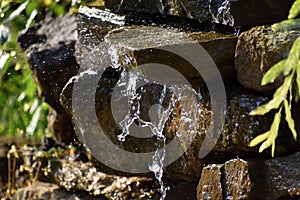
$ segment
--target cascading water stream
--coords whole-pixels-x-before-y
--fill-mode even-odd
[[[184,122],[185,126],[180,129],[185,132],[185,138],[180,131],[176,131],[175,136],[184,143],[191,139],[196,133],[199,126],[199,117],[196,113],[201,113],[198,106],[198,101],[193,98],[200,99],[201,95],[190,87],[182,83],[176,84],[168,84],[155,81],[150,77],[146,77],[138,68],[123,69],[121,76],[114,90],[114,99],[123,99],[124,106],[122,107],[115,108],[115,111],[119,113],[120,109],[124,112],[116,121],[121,129],[121,133],[117,136],[119,141],[125,142],[127,136],[131,136],[143,138],[155,137],[155,149],[152,158],[152,163],[148,163],[149,171],[152,171],[160,186],[159,191],[161,194],[160,200],[164,200],[168,191],[169,187],[165,186],[163,180],[162,181],[163,175],[164,164],[166,160],[166,146],[167,139],[163,131],[167,122],[173,114],[176,107],[176,102],[183,100],[185,105],[181,108],[181,113],[178,119]],[[113,67],[119,67],[123,65],[126,65],[130,67],[134,66],[134,61],[126,57],[126,52],[120,54],[124,48],[121,46],[114,44],[109,44],[109,49],[108,51]],[[150,121],[143,118],[146,114],[149,114]],[[145,136],[144,130],[146,129],[151,131]],[[140,129],[132,129],[138,125]],[[146,91],[145,87],[149,87],[150,90]],[[146,105],[147,110],[145,112],[145,103],[150,105]],[[191,110],[196,110],[199,112],[191,112]],[[117,55],[123,55],[122,59]],[[179,150],[173,148],[173,152]],[[145,102],[145,98],[143,95],[147,96]],[[186,101],[188,97],[190,101]],[[188,96],[186,92],[190,93]],[[187,134],[192,136],[186,136]]]
[[[122,133],[118,135],[118,139],[124,143],[126,136],[130,135],[130,127],[135,121],[139,123],[139,126],[144,127],[149,127],[152,133],[156,138],[156,144],[155,142],[156,149],[153,156],[153,162],[149,166],[149,170],[152,171],[160,186],[161,200],[165,199],[168,188],[169,187],[165,187],[162,180],[165,155],[165,151],[164,146],[166,141],[166,137],[163,133],[163,129],[166,122],[168,118],[172,111],[172,104],[166,110],[161,106],[165,98],[167,85],[163,85],[163,90],[159,99],[158,106],[152,106],[152,108],[155,107],[155,111],[154,116],[157,120],[153,119],[153,115],[150,122],[141,119],[140,114],[140,103],[139,101],[141,97],[140,94],[137,94],[137,81],[141,80],[137,73],[133,73],[129,71],[130,72],[124,72],[118,84],[125,86],[126,90],[121,93],[128,97],[128,114],[124,118],[119,124],[122,129]]]

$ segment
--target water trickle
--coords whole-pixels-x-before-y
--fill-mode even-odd
[[[185,132],[176,131],[176,137],[186,140],[183,133],[194,135],[197,131],[197,127],[199,127],[199,121],[198,116],[194,115],[192,111],[184,108],[199,108],[195,105],[197,101],[187,101],[187,91],[197,98],[201,98],[201,95],[185,83],[173,84],[161,83],[160,78],[157,82],[154,76],[152,80],[150,75],[144,73],[143,68],[136,65],[137,63],[126,51],[126,44],[117,44],[107,40],[109,58],[113,67],[123,67],[123,70],[114,90],[112,101],[116,100],[112,104],[113,113],[118,113],[114,117],[122,132],[116,137],[120,141],[125,143],[127,136],[132,136],[146,139],[144,131],[147,129],[151,137],[155,138],[154,149],[152,153],[152,159],[148,164],[148,169],[154,173],[154,175],[160,186],[159,191],[161,194],[160,200],[165,199],[167,192],[169,188],[163,183],[163,168],[168,159],[166,150],[167,144],[167,139],[164,132],[165,126],[177,107],[177,103],[181,101],[186,102],[183,104],[188,104],[181,107],[181,112],[179,120],[184,122],[185,126],[179,129]],[[195,113],[202,113],[200,111]]]
[[[167,91],[167,86],[168,85],[164,84],[157,103],[150,108],[149,114],[151,121],[149,122],[141,118],[141,94],[136,91],[140,88],[142,92],[146,90],[141,86],[141,82],[146,83],[148,82],[142,78],[144,76],[136,71],[127,71],[125,70],[122,74],[120,79],[116,87],[122,87],[122,89],[118,94],[126,98],[127,98],[127,113],[123,119],[118,123],[121,128],[123,132],[118,135],[118,140],[124,142],[127,135],[134,135],[130,131],[130,127],[137,121],[140,127],[148,127],[156,138],[156,142],[155,145],[156,149],[152,157],[153,161],[149,166],[149,170],[153,172],[155,177],[160,185],[161,199],[165,199],[168,188],[169,187],[165,187],[162,180],[165,155],[165,148],[166,138],[163,132],[164,126],[168,119],[173,107],[172,103],[165,109],[162,105],[166,97]]]
[[[235,27],[234,30],[234,34],[235,36],[239,36],[240,34],[241,27]]]
[[[209,11],[215,23],[220,23],[225,25],[234,26],[234,19],[230,11],[230,1],[228,0],[223,1],[221,4],[213,0],[209,0]],[[218,5],[215,5],[216,4]]]

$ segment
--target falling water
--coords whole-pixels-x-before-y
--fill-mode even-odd
[[[129,129],[132,124],[136,121],[138,122],[140,127],[149,127],[153,135],[156,136],[156,141],[155,145],[156,149],[152,158],[152,162],[149,166],[149,170],[152,171],[160,186],[161,200],[165,199],[168,188],[169,187],[165,187],[163,181],[162,181],[165,156],[165,147],[166,138],[163,132],[164,126],[170,115],[173,107],[172,102],[166,109],[161,106],[166,96],[167,89],[167,85],[163,85],[163,89],[160,95],[158,106],[155,106],[155,113],[157,120],[153,119],[149,122],[144,120],[140,117],[141,112],[140,109],[140,104],[141,94],[137,93],[138,86],[138,82],[146,82],[146,80],[141,79],[142,75],[136,72],[124,71],[122,74],[117,86],[121,86],[126,87],[119,93],[128,99],[128,110],[123,120],[120,121],[119,124],[122,129],[122,133],[118,135],[118,140],[124,142],[127,136],[131,134]]]
[[[230,7],[230,1],[227,0],[223,1],[221,5],[219,5],[218,1],[217,3],[214,1],[216,0],[209,0],[209,11],[212,17],[214,22],[216,23],[220,23],[225,25],[234,26],[234,19],[232,15],[231,16]],[[217,4],[218,4],[217,6],[212,4]],[[213,11],[216,10],[218,11]]]
[[[140,133],[134,133],[131,128],[137,124],[138,124],[140,128],[139,130],[145,130],[144,127],[149,128],[152,135],[156,137],[155,148],[152,158],[152,163],[149,164],[149,170],[152,171],[160,186],[159,191],[161,194],[160,200],[165,199],[169,187],[165,186],[163,180],[163,173],[164,163],[166,159],[166,152],[165,148],[167,139],[163,132],[165,125],[172,114],[176,103],[178,101],[184,96],[184,91],[193,91],[193,95],[198,95],[198,93],[193,90],[188,86],[184,85],[183,86],[163,83],[158,83],[152,80],[151,77],[147,77],[137,69],[124,69],[118,82],[115,88],[119,88],[115,94],[119,98],[125,99],[124,106],[122,109],[115,108],[122,111],[122,117],[118,119],[119,125],[122,131],[118,136],[118,141],[125,142],[128,135],[139,137],[142,131],[137,131]],[[155,84],[161,86],[158,96],[153,97],[158,102],[148,110],[151,121],[147,121],[141,117],[141,111],[142,103],[149,103],[142,100],[143,94],[150,95],[143,92],[143,87],[148,84]],[[114,67],[120,67],[119,62],[132,67],[132,58],[126,58],[126,53],[123,54],[117,53],[116,49],[121,52],[123,48],[117,45],[114,46],[110,44],[110,48],[108,52],[110,55],[111,62]],[[190,112],[185,112],[183,107],[181,115],[181,120],[188,121],[187,133],[194,134],[198,131],[195,130],[199,125],[197,120],[198,116],[191,116]],[[181,133],[177,132],[176,136],[181,138]],[[118,55],[123,55],[120,62]],[[192,105],[188,105],[196,109],[198,108]],[[167,102],[167,105],[162,103]],[[151,88],[155,90],[155,87]],[[196,113],[201,113],[200,111]]]

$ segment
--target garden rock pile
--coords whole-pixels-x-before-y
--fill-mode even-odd
[[[250,148],[249,143],[253,138],[269,129],[273,119],[273,113],[263,116],[249,116],[250,112],[270,99],[270,95],[282,82],[282,76],[273,84],[262,87],[260,83],[263,76],[271,66],[282,59],[286,58],[293,42],[300,34],[299,31],[273,32],[269,26],[265,26],[285,18],[293,1],[277,2],[270,0],[263,2],[257,1],[247,2],[242,0],[234,1],[196,1],[192,0],[174,1],[129,1],[107,0],[106,7],[112,10],[102,10],[81,6],[76,17],[70,15],[49,19],[30,28],[19,36],[20,45],[25,51],[41,95],[52,108],[49,114],[49,125],[60,143],[67,143],[76,139],[76,131],[81,142],[88,142],[87,146],[97,160],[98,148],[101,143],[97,129],[100,124],[107,137],[117,146],[127,151],[136,153],[156,151],[157,137],[143,138],[127,136],[125,141],[119,141],[118,136],[122,130],[114,120],[111,103],[114,97],[115,110],[122,111],[122,93],[113,91],[120,82],[127,87],[126,77],[133,77],[146,83],[143,88],[135,88],[136,95],[140,98],[131,99],[132,107],[125,111],[132,117],[137,113],[136,108],[139,104],[139,122],[136,118],[135,123],[150,122],[153,118],[149,113],[149,109],[154,105],[159,104],[170,111],[162,127],[167,143],[178,140],[178,149],[172,149],[174,152],[181,148],[185,149],[184,154],[164,169],[165,178],[178,185],[169,191],[170,197],[176,189],[192,183],[193,191],[197,192],[197,199],[285,199],[300,197],[299,141],[294,141],[286,125],[282,124],[276,146],[275,155],[280,157],[273,159],[268,151],[258,154],[258,147]],[[223,108],[224,121],[219,128],[220,137],[208,155],[201,159],[198,155],[204,140],[208,135],[212,117],[223,120],[210,110],[213,105],[210,101],[207,81],[215,79],[214,75],[206,77],[198,73],[188,61],[170,53],[170,49],[186,47],[185,54],[194,56],[193,46],[200,44],[213,60],[201,60],[201,64],[211,67],[217,67],[224,82],[227,102]],[[96,196],[104,190],[109,190],[110,186],[104,184],[100,190],[95,190],[90,182],[86,182],[83,187],[79,187],[82,181],[74,180],[66,175],[54,173],[58,184],[69,190],[85,190]],[[165,71],[158,67],[155,74],[149,75],[146,68],[139,67],[151,63],[158,63],[174,67],[191,85],[184,88],[178,77],[160,77]],[[72,167],[84,175],[84,165],[72,163],[64,173],[71,173]],[[81,104],[74,104],[79,97],[73,94],[82,90],[86,101]],[[90,111],[95,112],[97,119],[97,127],[93,121],[86,117]],[[80,81],[88,83],[84,89],[77,85]],[[199,91],[202,97],[194,98],[193,91]],[[233,28],[241,28],[241,32],[238,36]],[[185,113],[189,113],[190,121],[184,119]],[[114,193],[110,198],[123,199]],[[294,116],[296,123],[300,120],[295,111]],[[190,199],[196,199],[196,194],[191,193]],[[186,141],[191,141],[191,146],[184,146]],[[129,158],[120,158],[121,163]],[[116,171],[108,169],[108,174]],[[248,11],[256,15],[247,15]],[[65,162],[61,167],[68,167]],[[83,117],[77,118],[80,112]],[[101,172],[94,171],[98,176]],[[146,182],[151,180],[141,178]],[[158,78],[153,82],[152,77]],[[117,155],[111,155],[111,159]],[[98,165],[102,165],[100,159]],[[163,82],[167,80],[169,84]]]

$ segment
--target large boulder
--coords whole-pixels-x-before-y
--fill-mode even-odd
[[[261,92],[269,93],[274,91],[282,82],[283,77],[276,79],[274,84],[269,84],[261,87],[261,81],[263,76],[270,68],[272,66],[281,60],[286,58],[293,43],[298,36],[300,36],[300,31],[292,31],[276,32],[272,31],[271,27],[267,26],[262,26],[253,28],[248,31],[244,32],[239,36],[235,54],[235,68],[237,71],[237,76],[239,81],[244,87],[255,90]]]
[[[76,137],[73,129],[71,120],[59,102],[59,97],[63,87],[72,76],[76,75],[79,67],[75,59],[74,52],[74,47],[77,35],[76,17],[69,14],[54,19],[50,17],[23,32],[19,35],[18,40],[22,49],[26,50],[26,54],[34,80],[36,81],[38,88],[39,94],[50,106],[48,129],[55,134],[58,142],[65,143],[73,142]]]

